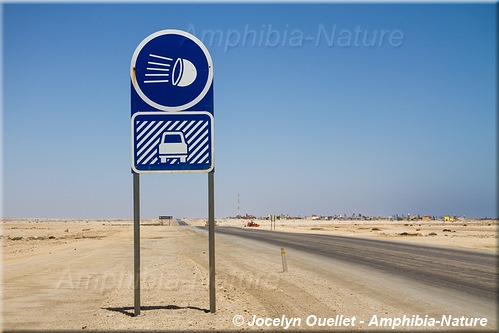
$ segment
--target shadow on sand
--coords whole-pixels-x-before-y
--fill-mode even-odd
[[[172,310],[189,309],[201,311],[208,313],[211,311],[208,309],[203,309],[198,307],[190,306],[164,305],[166,306],[141,306],[140,309],[141,311],[158,310]],[[110,311],[118,312],[124,314],[128,316],[133,317],[135,316],[134,311],[134,307],[130,306],[132,307],[113,307],[101,308]]]

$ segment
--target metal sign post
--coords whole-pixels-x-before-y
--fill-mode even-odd
[[[209,264],[210,296],[210,312],[216,312],[215,285],[215,247],[214,234],[215,226],[214,203],[214,128],[213,65],[211,57],[205,45],[196,37],[184,31],[168,29],[156,32],[145,38],[137,47],[132,57],[130,68],[131,92],[131,166],[133,175],[134,207],[134,311],[136,316],[140,314],[140,228],[139,173],[188,173],[201,172],[208,173]]]
[[[210,312],[215,314],[216,310],[215,280],[215,224],[214,201],[214,172],[208,172],[208,181],[209,215],[208,213],[209,219],[209,277],[210,299]]]
[[[140,189],[139,174],[135,173],[133,175],[133,190],[134,224],[134,315],[137,316],[140,314]]]

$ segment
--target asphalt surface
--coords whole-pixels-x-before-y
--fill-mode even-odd
[[[490,301],[496,301],[498,296],[497,287],[497,255],[472,251],[460,250],[391,242],[387,241],[363,239],[330,235],[302,234],[230,227],[217,227],[216,232],[220,234],[225,234],[252,239],[280,247],[289,248],[316,254],[354,264],[360,265],[436,287],[447,288]]]
[[[188,224],[184,221],[180,219],[176,219],[177,222],[179,226],[188,226]]]

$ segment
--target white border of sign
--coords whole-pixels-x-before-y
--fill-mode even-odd
[[[174,29],[168,29],[155,32],[144,39],[137,47],[132,57],[130,68],[130,77],[135,90],[142,99],[151,106],[159,110],[175,112],[185,110],[197,104],[206,94],[210,88],[213,80],[213,64],[211,56],[206,47],[197,37],[187,32]],[[193,41],[200,47],[204,54],[208,63],[208,76],[206,84],[201,93],[190,102],[179,106],[167,106],[156,103],[147,97],[140,88],[134,76],[134,70],[138,56],[143,47],[150,41],[155,38],[162,35],[166,35],[167,34],[174,34],[183,36]]]
[[[136,168],[134,156],[134,136],[133,134],[135,129],[134,124],[135,118],[140,115],[165,115],[165,112],[155,111],[147,111],[143,112],[138,112],[133,115],[131,119],[131,163],[132,169],[135,173],[140,174],[150,174],[173,173],[208,173],[213,171],[215,164],[214,157],[215,159],[214,144],[214,118],[212,114],[206,111],[187,111],[181,114],[190,114],[188,115],[199,114],[208,115],[210,119],[211,135],[211,164],[208,169],[198,170],[139,170]]]

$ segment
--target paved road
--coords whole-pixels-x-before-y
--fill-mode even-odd
[[[215,232],[222,234],[227,234],[257,240],[281,247],[295,249],[317,254],[351,263],[365,266],[391,274],[441,288],[448,288],[480,298],[490,302],[497,300],[497,255],[461,250],[398,243],[386,241],[362,239],[329,235],[301,234],[229,227],[218,227]]]
[[[184,221],[180,219],[176,219],[179,226],[188,226],[188,224]]]

